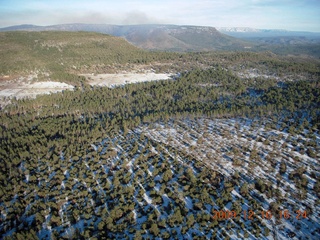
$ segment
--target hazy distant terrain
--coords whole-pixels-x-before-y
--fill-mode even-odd
[[[257,50],[270,50],[278,54],[293,54],[308,55],[318,57],[320,56],[320,33],[316,32],[293,31],[281,30],[272,30],[248,28],[217,28],[220,32],[233,37],[254,43]]]
[[[228,35],[233,36],[239,38],[262,38],[283,37],[303,37],[307,39],[311,39],[320,41],[320,33],[318,32],[295,31],[289,31],[282,29],[259,29],[251,28],[223,27],[219,27],[221,28],[217,28],[217,30]]]
[[[154,24],[138,25],[119,25],[97,24],[61,24],[63,25],[44,26],[26,25],[14,26],[0,29],[0,31],[84,31],[102,33],[125,38],[127,41],[140,48],[148,50],[156,50],[176,52],[213,51],[249,51],[270,51],[284,55],[290,55],[290,54],[316,57],[320,57],[320,34],[309,32],[298,32],[282,30],[270,30],[247,28],[220,28],[197,26],[159,25]]]
[[[153,50],[180,51],[184,52],[186,51],[223,50],[242,49],[247,46],[252,46],[252,43],[247,42],[222,34],[212,27],[190,26],[166,25],[124,25],[90,24],[66,24],[62,25],[58,25],[41,27],[40,26],[28,25],[17,26],[0,29],[0,31],[22,30],[29,31],[82,31],[97,32],[116,36],[123,37],[136,46],[146,49]]]

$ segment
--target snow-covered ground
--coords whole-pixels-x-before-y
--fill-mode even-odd
[[[40,82],[33,81],[34,77],[31,75],[27,77],[21,77],[17,79],[5,81],[0,81],[0,105],[5,102],[5,98],[8,102],[9,99],[14,97],[18,99],[27,98],[35,98],[37,95],[54,93],[63,91],[64,90],[73,90],[74,86],[62,82],[46,81],[38,81]]]
[[[0,106],[10,103],[10,99],[15,98],[19,99],[26,98],[35,98],[37,95],[55,93],[60,92],[64,90],[73,90],[74,86],[67,84],[63,82],[45,81],[37,81],[38,77],[37,74],[33,74],[26,77],[20,77],[16,79],[3,79],[0,83]],[[151,71],[145,71],[144,73],[140,73],[130,72],[126,73],[106,74],[100,74],[96,75],[90,74],[82,74],[82,76],[85,76],[89,84],[93,86],[100,86],[113,87],[126,84],[143,82],[150,81],[165,80],[172,79],[173,74],[169,74],[165,73],[161,74],[155,73]]]
[[[261,204],[263,210],[268,212],[271,202],[278,202],[280,197],[282,202],[279,206],[282,211],[287,210],[291,213],[288,219],[273,215],[273,221],[280,221],[282,225],[276,226],[269,221],[264,221],[272,233],[268,239],[287,239],[291,232],[298,238],[313,238],[320,227],[318,220],[320,210],[316,193],[312,191],[315,181],[312,174],[320,172],[320,163],[305,153],[301,154],[301,149],[311,140],[299,134],[291,135],[284,131],[273,129],[266,129],[263,123],[259,125],[248,119],[201,119],[199,120],[187,120],[172,124],[158,124],[152,128],[148,126],[136,129],[140,132],[157,142],[187,153],[206,164],[206,166],[222,173],[225,177],[230,178],[235,175],[236,170],[240,175],[242,184],[232,192],[233,202],[237,199],[244,199],[238,192],[245,181],[250,184],[250,195]],[[297,188],[301,179],[290,179],[288,175],[295,172],[300,166],[306,169],[304,175],[308,181],[308,185],[305,189],[307,193],[306,197],[301,197],[301,189]],[[272,186],[273,191],[277,191],[276,195],[269,196],[254,189],[254,184],[259,179],[267,186]],[[286,164],[286,174],[279,175],[279,166],[283,160]],[[315,214],[310,214],[305,218],[297,216],[309,208]],[[304,142],[297,148],[292,146],[290,142],[296,139]],[[273,156],[272,160],[267,160],[269,156]],[[315,133],[315,137],[319,138],[319,134]],[[253,209],[257,215],[258,209]],[[252,156],[253,151],[257,154]],[[298,225],[300,230],[296,231]],[[283,147],[284,142],[287,146]],[[187,205],[190,206],[190,200]],[[246,208],[244,204],[242,209]]]
[[[193,239],[197,237],[224,239],[226,234],[232,239],[246,238],[253,239],[286,239],[294,233],[296,239],[319,239],[320,224],[318,220],[320,209],[314,187],[320,168],[318,160],[309,156],[300,150],[311,141],[306,134],[291,134],[279,129],[271,129],[266,127],[267,120],[237,119],[207,119],[203,118],[195,120],[186,119],[140,126],[126,134],[106,135],[101,141],[88,143],[86,151],[76,159],[59,152],[60,158],[50,161],[45,158],[36,160],[35,167],[26,162],[21,169],[24,179],[25,191],[21,191],[6,202],[0,202],[1,217],[0,231],[4,231],[4,236],[11,236],[14,229],[9,220],[13,210],[12,205],[17,203],[19,198],[30,199],[30,204],[21,210],[20,221],[30,221],[34,224],[41,224],[41,229],[37,232],[37,236],[48,240],[53,231],[72,235],[75,230],[82,234],[90,228],[98,234],[97,226],[111,215],[115,225],[126,224],[125,231],[118,232],[106,231],[106,237],[135,239],[134,233],[129,233],[130,228],[133,232],[142,230],[142,238],[156,238],[148,226],[160,222],[158,238],[163,238],[167,233],[179,239]],[[213,218],[215,211],[232,211],[238,203],[240,210],[238,214],[239,218],[221,219],[216,223]],[[278,212],[288,210],[290,217],[284,218],[275,213],[270,220],[264,216],[274,203],[278,203]],[[307,194],[303,195],[302,178],[289,175],[301,167],[305,167],[304,175],[308,181],[305,188]],[[36,206],[41,206],[46,217],[35,222],[38,212]],[[279,174],[281,161],[286,161],[286,170],[284,174]],[[303,212],[308,211],[306,218],[299,216],[297,210]],[[261,190],[257,185],[260,179],[265,189]],[[315,132],[316,144],[319,145],[319,133]],[[253,212],[254,218],[248,219],[249,209]],[[243,185],[247,185],[247,194],[243,194]],[[38,186],[36,193],[33,185]]]
[[[99,74],[95,75],[91,74],[83,74],[87,79],[89,84],[93,86],[95,85],[100,86],[104,86],[111,87],[130,83],[134,83],[150,81],[163,80],[171,79],[172,74],[159,74],[151,72],[147,72],[143,73],[129,73],[107,74]]]

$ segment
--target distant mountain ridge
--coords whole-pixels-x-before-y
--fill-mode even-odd
[[[70,24],[64,24],[48,26],[24,25],[0,28],[0,32],[7,31],[66,31],[77,32],[81,31],[101,33],[124,38],[130,43],[137,47],[148,50],[179,52],[206,51],[214,51],[218,50],[229,51],[241,51],[250,49],[254,51],[262,51],[269,50],[279,53],[279,48],[285,46],[291,48],[286,51],[280,50],[284,54],[293,53],[308,54],[318,57],[320,54],[319,50],[320,42],[320,33],[291,31],[279,29],[259,29],[244,27],[236,27],[218,28],[203,26],[168,25],[160,24],[130,25],[89,24],[75,23]]]
[[[274,37],[297,37],[316,38],[320,38],[320,32],[295,31],[290,31],[283,29],[260,29],[244,27],[221,27],[216,29],[222,33],[235,37],[239,38],[243,38]]]
[[[290,32],[290,31],[283,29],[260,29],[245,27],[218,27],[217,30],[223,32],[244,32],[242,33],[249,32],[262,32],[277,33],[281,33],[286,32],[286,33]]]
[[[0,31],[81,31],[96,32],[125,38],[128,41],[134,45],[141,48],[151,50],[176,51],[180,52],[191,51],[231,50],[238,50],[253,46],[253,43],[248,42],[231,37],[220,32],[215,27],[190,26],[168,25],[146,24],[148,25],[119,25],[97,24],[81,24],[67,24],[47,26],[23,25],[4,28],[0,29]]]

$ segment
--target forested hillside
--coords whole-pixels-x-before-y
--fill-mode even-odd
[[[54,80],[68,82],[72,84],[77,84],[80,80],[76,74],[83,73],[99,73],[114,72],[124,70],[130,71],[136,65],[140,65],[147,68],[152,68],[160,72],[168,71],[171,72],[181,72],[196,68],[206,68],[218,63],[228,69],[233,66],[251,67],[251,68],[263,66],[264,62],[268,62],[268,66],[273,67],[269,71],[285,73],[293,71],[299,71],[312,70],[314,73],[318,71],[318,62],[316,59],[278,56],[269,52],[255,53],[251,52],[207,52],[185,53],[151,52],[142,50],[133,46],[121,38],[115,37],[109,35],[84,32],[0,32],[0,43],[2,47],[0,50],[0,77],[4,75],[14,76],[24,74],[37,73],[43,80],[47,75]],[[279,70],[276,65],[281,65]]]
[[[318,239],[320,226],[318,220],[319,208],[320,97],[319,62],[313,59],[280,57],[271,53],[238,53],[234,52],[216,53],[209,52],[184,54],[170,53],[149,53],[130,46],[124,40],[111,41],[113,37],[89,33],[24,33],[1,33],[1,38],[7,45],[6,50],[1,49],[1,61],[5,62],[4,56],[14,55],[3,68],[1,74],[20,74],[38,69],[50,72],[49,76],[78,85],[75,90],[40,96],[34,99],[14,99],[0,111],[0,236],[4,239],[143,239],[147,238],[182,239],[235,239],[244,238],[269,239],[294,237],[305,239]],[[76,75],[87,71],[98,73],[107,70],[127,70],[137,66],[161,72],[169,71],[179,73],[174,79],[125,85],[114,88],[91,86]],[[70,79],[63,74],[69,74],[76,78]]]
[[[11,75],[28,74],[33,71],[43,78],[48,75],[54,80],[67,82],[73,84],[77,84],[81,80],[75,73],[81,73],[96,72],[99,70],[106,71],[110,69],[114,70],[121,65],[143,63],[149,63],[152,61],[172,59],[175,54],[157,53],[150,53],[135,47],[122,38],[102,34],[79,32],[6,32],[0,34],[0,42],[1,46],[0,55],[0,75]]]

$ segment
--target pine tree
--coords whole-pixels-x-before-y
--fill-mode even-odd
[[[160,231],[157,224],[156,223],[152,223],[150,230],[150,231],[154,236],[158,236]]]
[[[280,164],[280,166],[279,170],[280,174],[284,175],[282,174],[286,173],[287,167],[285,162],[283,160]]]

